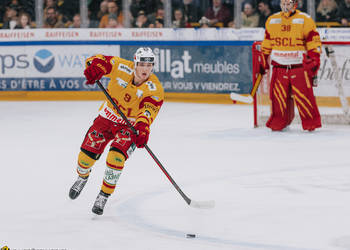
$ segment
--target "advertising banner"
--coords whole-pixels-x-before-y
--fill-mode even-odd
[[[115,45],[82,45],[76,46],[68,45],[66,46],[0,46],[0,91],[82,91],[97,90],[97,86],[87,86],[83,84],[85,80],[83,73],[85,66],[85,59],[91,56],[98,54],[115,55],[120,56],[120,47]]]
[[[251,46],[217,46],[214,44],[211,46],[150,46],[153,50],[156,56],[155,72],[162,83],[166,92],[204,93],[226,93],[235,92],[244,94],[249,93],[252,85]],[[121,46],[121,56],[131,60],[131,56],[137,48],[137,46]]]
[[[83,74],[86,58],[96,54],[114,55],[133,60],[133,55],[139,46],[109,45],[56,45],[54,46],[0,46],[0,91],[81,91],[98,90],[97,85],[89,86],[84,85],[85,78]],[[243,93],[249,93],[251,86],[251,51],[250,46],[213,46],[151,46],[156,56],[156,64],[154,70],[163,85],[166,92],[207,93],[228,93],[232,92]],[[104,84],[107,84],[107,79],[103,79]]]

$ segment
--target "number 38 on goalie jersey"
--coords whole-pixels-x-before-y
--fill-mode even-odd
[[[112,65],[112,71],[104,76],[110,79],[107,90],[116,104],[127,117],[131,124],[135,124],[138,122],[143,122],[149,125],[151,125],[159,111],[164,99],[164,91],[162,86],[156,75],[152,73],[148,79],[139,86],[133,85],[134,73],[134,62],[118,57],[105,56],[101,55],[97,55],[86,59],[86,65],[95,58],[99,58],[106,61]],[[124,120],[118,113],[109,100],[106,100],[100,108],[99,113],[101,116],[114,122],[121,124],[125,124]]]

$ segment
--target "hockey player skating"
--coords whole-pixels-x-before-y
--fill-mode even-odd
[[[136,147],[141,148],[147,143],[150,131],[150,126],[156,117],[163,103],[164,93],[162,86],[158,79],[153,73],[155,56],[150,48],[139,48],[134,55],[134,62],[118,57],[99,55],[94,56],[87,59],[86,66],[84,73],[87,80],[86,84],[93,84],[104,76],[110,78],[107,90],[113,100],[135,128],[138,133],[135,135],[120,116],[109,100],[104,102],[99,111],[99,114],[87,132],[81,147],[79,155],[77,168],[78,178],[69,191],[69,196],[72,200],[77,198],[86,184],[93,165],[100,157],[108,143],[111,142],[110,148],[107,156],[106,165],[102,186],[91,211],[99,215],[103,214],[103,211],[108,198],[114,191],[118,180],[124,167],[124,163],[130,156]]]
[[[269,55],[273,67],[270,85],[270,97],[272,104],[272,112],[266,126],[275,131],[279,131],[283,129],[291,123],[294,117],[294,103],[296,104],[301,120],[303,129],[311,131],[322,126],[319,112],[313,92],[314,79],[317,75],[320,64],[321,42],[315,23],[310,16],[297,10],[297,0],[281,0],[280,4],[282,11],[269,17],[266,23],[265,37],[262,43],[262,54],[259,63],[260,72],[263,73],[269,68],[268,59]]]

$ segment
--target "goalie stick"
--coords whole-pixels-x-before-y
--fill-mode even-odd
[[[208,201],[195,201],[189,198],[180,188],[161,163],[152,151],[148,146],[149,145],[145,144],[145,148],[150,155],[160,168],[172,184],[179,193],[189,206],[196,208],[204,209],[213,208],[215,205],[215,201],[212,200]],[[119,114],[123,119],[134,134],[138,134],[136,130],[129,121],[125,115],[116,104],[112,98],[104,87],[100,81],[96,81],[97,84],[104,93],[108,99],[112,104]]]
[[[263,74],[259,73],[256,80],[252,90],[250,94],[247,96],[239,94],[233,92],[230,94],[230,98],[234,101],[238,101],[246,103],[252,103],[253,101],[253,99],[260,84],[262,79],[262,75]]]

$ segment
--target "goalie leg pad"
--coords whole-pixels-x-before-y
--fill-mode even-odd
[[[124,167],[125,159],[124,155],[122,153],[112,150],[108,152],[106,163],[106,168],[104,176],[103,183],[101,189],[104,193],[108,194],[112,194],[114,191],[118,180]]]
[[[321,119],[320,115],[313,92],[312,84],[306,72],[303,68],[291,69],[291,74],[296,76],[291,82],[292,86],[292,90],[296,105],[298,109],[302,124],[303,129],[311,131],[317,128],[321,127]]]
[[[96,160],[93,159],[83,152],[81,150],[78,157],[78,161],[77,172],[79,175],[80,176],[84,178],[89,176],[91,169],[91,168],[94,164]]]
[[[272,108],[270,117],[266,124],[266,126],[270,128],[274,131],[278,131],[283,130],[286,126],[290,124],[294,116],[291,112],[289,100],[291,99],[290,86],[290,82],[287,76],[288,74],[287,70],[283,68],[273,68],[273,74],[271,80],[270,96]]]

